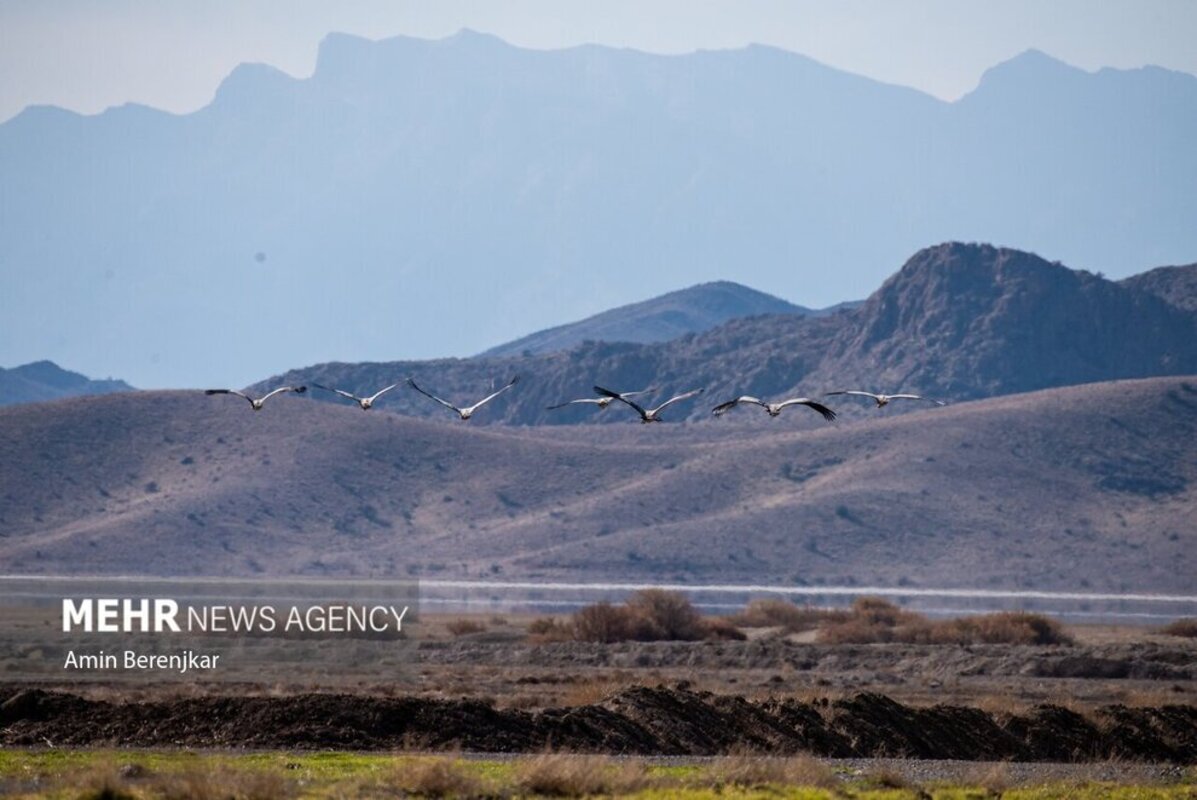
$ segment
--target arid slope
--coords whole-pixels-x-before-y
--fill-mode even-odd
[[[0,565],[4,572],[59,573],[443,575],[838,582],[1167,591],[1192,591],[1197,453],[1197,378],[1158,378],[1048,390],[835,425],[796,416],[743,415],[720,423],[483,429],[449,420],[426,421],[284,397],[257,414],[235,399],[150,391],[0,409]]]

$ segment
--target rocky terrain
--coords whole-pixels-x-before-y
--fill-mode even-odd
[[[589,407],[548,411],[547,406],[591,394],[594,383],[625,391],[657,386],[660,396],[702,386],[707,390],[702,402],[671,409],[670,419],[705,419],[714,403],[745,393],[768,398],[819,394],[841,388],[919,392],[948,400],[976,399],[1052,387],[1129,378],[1197,373],[1197,313],[1171,304],[1142,285],[1112,282],[1017,250],[976,244],[949,243],[919,251],[861,305],[820,316],[786,314],[735,319],[705,332],[655,344],[585,342],[565,352],[466,359],[356,364],[328,363],[290,371],[255,385],[259,391],[283,382],[323,383],[367,394],[409,375],[440,396],[468,403],[487,395],[493,386],[519,373],[521,388],[476,418],[475,423],[568,424],[621,421],[621,414],[596,412]],[[410,393],[396,392],[384,397],[379,406],[411,415],[443,417],[445,410]],[[851,402],[836,405],[852,415],[868,411]],[[343,402],[331,394],[314,393],[313,399]]]
[[[1126,286],[1154,294],[1174,306],[1192,312],[1197,310],[1197,263],[1184,266],[1173,266],[1161,267],[1124,279],[1121,283]]]

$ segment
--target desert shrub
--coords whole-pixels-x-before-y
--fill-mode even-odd
[[[892,603],[879,598],[863,597],[857,599],[846,617],[826,623],[819,631],[818,640],[829,643],[882,643],[900,641],[918,641],[930,638],[926,627],[930,624],[922,616],[902,609]]]
[[[961,618],[933,624],[931,628],[945,632],[940,638],[965,644],[1003,644],[1052,645],[1069,644],[1073,641],[1056,621],[1040,614],[1016,611],[995,613]]]
[[[729,617],[732,623],[740,627],[761,628],[781,628],[789,633],[812,630],[826,623],[846,620],[850,614],[845,610],[824,609],[808,606],[799,606],[791,602],[777,598],[758,598],[749,602],[742,611]]]
[[[703,618],[683,593],[659,589],[646,589],[635,592],[627,601],[626,607],[633,620],[634,627],[633,638],[643,641],[664,640],[692,641],[704,638],[706,631]]]
[[[1073,641],[1057,622],[1043,615],[1026,612],[1002,612],[938,621],[932,621],[919,614],[902,609],[891,603],[875,598],[860,598],[854,604],[849,616],[842,621],[829,623],[819,630],[819,640],[828,643],[881,643],[892,642],[926,644],[998,644],[1053,645],[1069,644]]]
[[[447,630],[454,636],[460,636],[484,632],[487,627],[483,624],[472,620],[464,619],[454,619],[447,623]]]
[[[1160,629],[1160,633],[1173,636],[1192,638],[1197,638],[1197,618],[1181,618],[1175,620],[1167,625]]]
[[[520,791],[533,795],[556,797],[582,797],[596,795],[622,796],[646,788],[651,782],[643,764],[631,762],[616,762],[604,756],[553,754],[544,754],[517,762],[514,771],[514,782]]]
[[[860,619],[872,624],[896,627],[900,625],[916,623],[921,620],[921,616],[905,610],[894,604],[881,598],[871,597],[862,597],[854,601],[851,611],[852,618]]]
[[[741,641],[747,639],[747,635],[736,626],[729,618],[715,617],[703,620],[705,632],[704,638],[708,639],[719,640]]]
[[[574,638],[574,625],[552,617],[534,619],[528,626],[528,634],[536,640],[544,642],[553,641],[564,641]]]
[[[635,627],[632,616],[625,606],[616,606],[604,601],[579,609],[573,616],[574,637],[582,641],[610,643],[632,639]]]
[[[465,798],[486,796],[488,792],[479,777],[454,760],[447,758],[422,758],[403,761],[393,775],[392,786],[405,794],[431,798]]]
[[[646,589],[634,593],[624,605],[613,605],[605,601],[579,609],[572,617],[572,637],[581,641],[608,643],[624,641],[694,641],[707,638],[718,639],[745,639],[745,635],[727,620],[704,618],[682,593],[655,589]],[[530,634],[548,637],[561,634],[561,630],[548,621],[539,622],[535,629],[529,626]]]

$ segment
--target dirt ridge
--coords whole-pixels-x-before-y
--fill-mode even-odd
[[[67,746],[269,748],[378,750],[405,747],[512,753],[540,752],[547,749],[618,754],[700,756],[746,750],[839,757],[1076,762],[1118,760],[1182,763],[1197,762],[1197,705],[1134,708],[1120,705],[1105,706],[1086,716],[1056,705],[1039,705],[1022,714],[992,713],[965,706],[939,705],[923,708],[903,705],[881,694],[861,693],[835,701],[755,700],[661,685],[626,689],[592,705],[534,711],[502,710],[475,699],[390,698],[337,694],[305,694],[288,697],[211,697],[116,703],[38,689],[0,689],[0,744],[7,746]]]

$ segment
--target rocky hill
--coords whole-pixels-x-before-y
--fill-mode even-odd
[[[1197,313],[1197,263],[1184,266],[1174,266],[1160,267],[1122,280],[1120,284],[1134,289],[1145,291],[1160,297],[1173,306]]]
[[[548,405],[591,394],[595,383],[624,391],[655,386],[661,399],[676,391],[705,387],[705,397],[667,411],[666,418],[706,419],[713,404],[744,393],[765,397],[812,395],[843,388],[920,392],[948,400],[972,399],[1080,383],[1197,372],[1197,314],[1171,305],[1152,293],[1049,262],[1026,252],[977,244],[948,243],[919,251],[862,305],[822,316],[778,315],[736,319],[705,332],[655,344],[585,342],[566,352],[435,361],[320,365],[294,370],[258,385],[259,389],[280,382],[320,383],[368,393],[411,374],[425,388],[465,405],[485,396],[495,384],[519,373],[522,383],[477,415],[473,423],[543,424],[627,421],[628,409],[546,411]],[[420,416],[443,417],[445,410],[406,389],[388,394],[380,407]],[[862,415],[869,409],[852,400],[837,402],[837,409]],[[333,396],[317,392],[313,398],[341,402]]]

